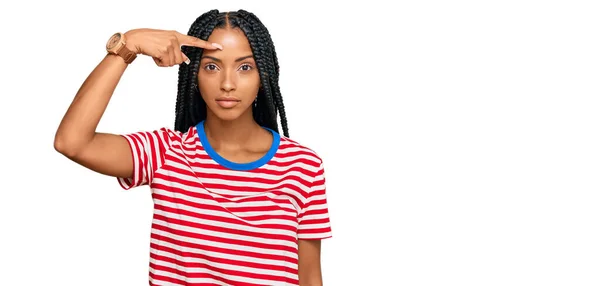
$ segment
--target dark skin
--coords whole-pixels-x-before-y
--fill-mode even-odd
[[[257,124],[253,119],[251,107],[260,85],[260,80],[253,57],[245,57],[252,54],[249,43],[241,31],[234,29],[218,29],[205,41],[173,31],[150,29],[135,29],[125,33],[128,48],[138,54],[150,56],[159,67],[171,67],[182,63],[188,59],[180,50],[181,44],[205,49],[203,55],[214,57],[202,59],[198,75],[201,84],[200,88],[203,98],[207,104],[207,117],[205,125],[208,140],[218,154],[231,161],[241,163],[254,161],[265,155],[273,140],[272,135]],[[97,132],[96,129],[119,81],[128,66],[123,59],[115,55],[107,55],[88,76],[78,91],[62,120],[55,135],[54,149],[73,161],[95,172],[116,177],[133,177],[133,164],[128,143],[121,135]],[[298,240],[299,267],[298,272],[300,285],[322,285],[320,257],[321,240]],[[222,96],[230,96],[240,100],[232,107],[218,105],[217,98]],[[212,62],[216,66],[202,68]],[[222,42],[222,46],[213,44]],[[245,59],[236,62],[240,57]]]
[[[215,29],[208,40],[213,42],[217,42],[223,46],[224,50],[207,50],[203,52],[198,73],[198,78],[200,93],[207,106],[207,117],[205,123],[206,135],[212,147],[223,157],[233,162],[244,163],[257,160],[269,150],[273,139],[271,133],[260,126],[253,120],[252,105],[257,95],[260,84],[260,79],[255,61],[252,56],[252,51],[248,42],[242,31],[238,29]],[[219,99],[232,99],[231,103],[224,103],[234,105],[223,107],[219,105]]]

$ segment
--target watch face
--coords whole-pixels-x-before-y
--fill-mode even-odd
[[[107,44],[107,49],[112,49],[119,41],[121,37],[120,34],[116,33],[118,34],[114,34],[109,40]]]

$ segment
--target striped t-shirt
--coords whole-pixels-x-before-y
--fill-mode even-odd
[[[184,132],[164,128],[121,135],[130,143],[134,165],[133,178],[116,178],[124,190],[144,185],[150,186],[154,206],[151,234],[149,265],[149,285],[298,285],[298,248],[297,239],[324,239],[332,236],[327,203],[323,162],[314,151],[268,128],[263,127],[272,133],[274,139],[270,150],[260,159],[250,163],[235,163],[222,157],[208,144],[203,121]]]

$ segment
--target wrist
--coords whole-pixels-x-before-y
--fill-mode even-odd
[[[136,55],[141,53],[136,42],[136,38],[135,33],[136,35],[136,30],[130,30],[126,32],[125,31],[124,35],[126,42],[125,46],[130,50],[136,53]]]
[[[106,47],[107,52],[111,54],[115,54],[123,58],[123,60],[129,65],[137,56],[137,49],[135,49],[136,43],[135,45],[135,40],[128,44],[128,40],[124,33],[117,32],[112,35],[107,42]]]

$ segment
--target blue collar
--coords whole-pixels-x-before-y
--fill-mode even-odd
[[[271,129],[263,126],[261,126],[265,129],[271,132],[273,136],[273,141],[269,150],[264,156],[257,160],[252,162],[244,163],[238,163],[230,161],[224,158],[217,153],[212,147],[208,141],[207,137],[205,132],[204,125],[205,120],[203,120],[197,124],[196,127],[198,134],[199,139],[204,148],[209,156],[215,161],[221,165],[225,167],[233,170],[246,171],[258,168],[269,162],[273,158],[279,147],[280,141],[280,134]]]

